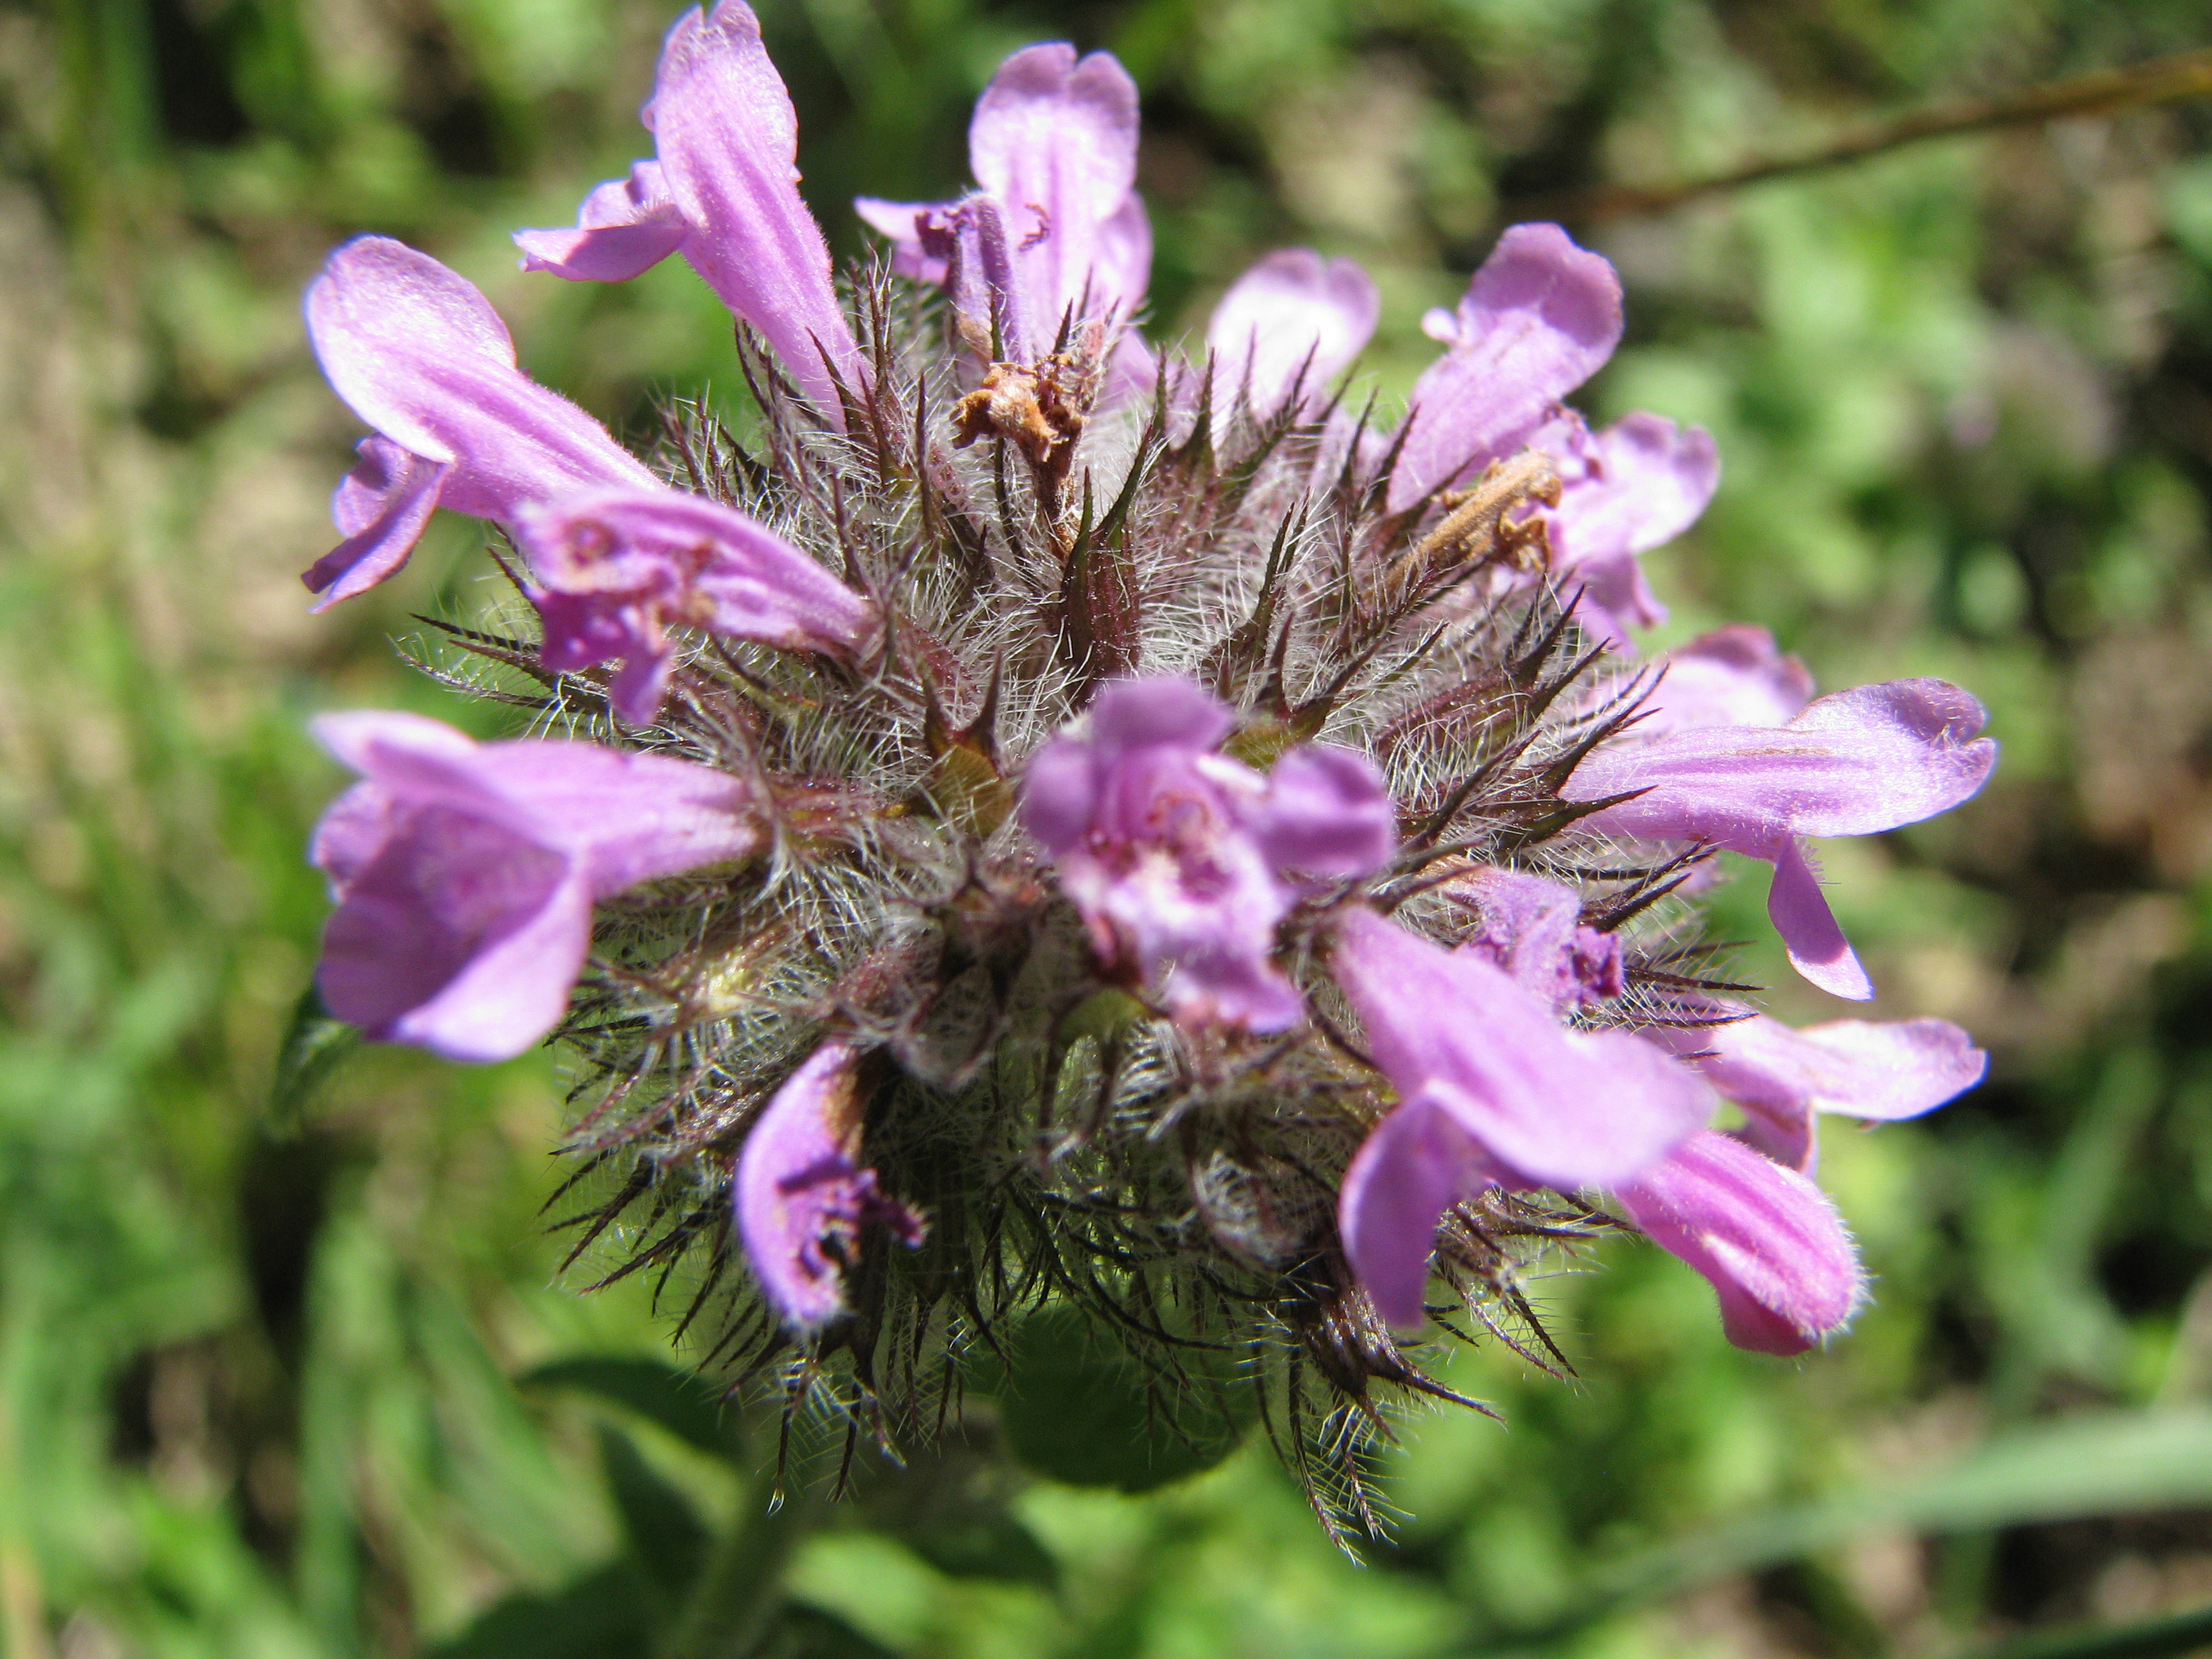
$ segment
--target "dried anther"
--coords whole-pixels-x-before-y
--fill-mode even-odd
[[[1064,473],[1066,461],[1082,434],[1088,401],[1082,364],[1066,353],[1054,353],[1036,366],[1001,362],[990,364],[977,388],[962,399],[954,410],[955,445],[963,448],[987,436],[1013,441],[1033,465]]]

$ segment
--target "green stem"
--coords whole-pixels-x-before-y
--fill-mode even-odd
[[[783,1603],[782,1586],[785,1571],[796,1548],[816,1523],[827,1500],[815,1492],[802,1490],[771,1507],[766,1506],[742,1516],[717,1543],[679,1623],[663,1650],[662,1659],[744,1659],[762,1644]]]

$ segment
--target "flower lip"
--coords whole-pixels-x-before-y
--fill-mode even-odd
[[[431,258],[388,238],[364,235],[338,247],[307,290],[305,306],[311,343],[333,390],[377,434],[361,445],[359,461],[333,496],[333,516],[347,539],[306,574],[307,585],[325,596],[318,610],[373,586],[403,567],[436,506],[509,524],[527,507],[594,487],[657,485],[653,475],[581,409],[522,374],[505,324],[474,286]]]
[[[732,1200],[741,1242],[763,1296],[784,1325],[804,1336],[812,1334],[845,1312],[845,1273],[854,1265],[865,1229],[880,1225],[911,1249],[922,1242],[925,1224],[912,1209],[881,1193],[875,1170],[860,1164],[863,1107],[860,1075],[863,1056],[848,1040],[834,1037],[822,1042],[777,1090],[745,1137],[732,1186]]]
[[[1557,402],[1589,379],[1610,357],[1623,332],[1622,295],[1617,276],[1604,258],[1581,247],[1557,224],[1531,223],[1510,227],[1475,275],[1455,312],[1431,312],[1423,326],[1448,349],[1417,381],[1389,492],[1390,509],[1400,511],[1516,448],[1547,418]]]

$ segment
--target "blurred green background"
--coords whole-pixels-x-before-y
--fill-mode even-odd
[[[726,313],[679,264],[614,289],[517,275],[506,233],[568,222],[581,190],[645,151],[635,120],[671,0],[8,0],[0,15],[0,1636],[7,1659],[524,1659],[675,1653],[697,1561],[799,1540],[770,1652],[794,1656],[1399,1656],[1951,1655],[2042,1627],[2122,1626],[2212,1601],[2212,104],[2184,105],[1939,143],[1649,216],[1579,225],[1628,283],[1629,343],[1584,401],[1603,414],[1647,406],[1715,430],[1727,477],[1703,526],[1652,563],[1678,638],[1727,618],[1770,624],[1827,684],[1932,672],[1984,696],[2007,757],[1984,795],[1945,821],[1830,853],[1838,906],[1885,988],[1881,1013],[1956,1018],[1994,1051],[1990,1083],[1925,1122],[1829,1136],[1824,1167],[1875,1274],[1876,1304],[1831,1352],[1786,1364],[1729,1351],[1701,1280],[1627,1243],[1540,1287],[1582,1379],[1564,1386],[1486,1352],[1449,1373],[1507,1419],[1418,1415],[1394,1457],[1403,1527],[1359,1567],[1333,1553],[1262,1446],[1151,1494],[1013,1477],[987,1460],[920,1465],[851,1504],[750,1531],[765,1443],[740,1452],[655,1364],[665,1332],[633,1283],[588,1294],[542,1219],[563,1110],[551,1059],[470,1072],[385,1050],[356,1057],[295,1123],[267,1112],[276,1055],[325,905],[301,848],[339,775],[303,735],[318,708],[395,703],[461,714],[393,656],[410,612],[467,606],[484,568],[471,526],[443,522],[402,580],[313,620],[295,574],[331,542],[325,504],[356,433],[307,356],[296,295],[331,242],[366,228],[416,240],[480,282],[514,324],[527,368],[633,432],[662,395],[734,380]],[[1182,333],[1251,257],[1287,243],[1358,256],[1386,295],[1370,372],[1398,397],[1430,353],[1418,316],[1453,299],[1517,199],[1607,181],[1666,181],[1818,142],[1860,118],[2212,44],[2203,0],[1107,0],[1056,8],[959,0],[767,0],[764,25],[801,113],[807,191],[842,252],[861,251],[849,196],[942,197],[961,180],[967,107],[1005,51],[1050,36],[1117,51],[1146,95],[1143,180],[1158,237],[1152,332]],[[1791,1017],[1835,1016],[1754,941],[1744,960]],[[1758,878],[1723,896],[1723,932],[1763,939]]]

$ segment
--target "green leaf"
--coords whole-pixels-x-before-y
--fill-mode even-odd
[[[1925,1534],[1966,1533],[2087,1516],[2212,1505],[2212,1413],[2088,1413],[2006,1435],[1952,1468],[1922,1478],[1876,1486],[1747,1517],[1681,1541],[1632,1555],[1591,1573],[1577,1594],[1575,1612],[1540,1629],[1511,1632],[1522,1643],[1546,1642],[1626,1607],[1674,1595],[1715,1579],[1759,1570],[1829,1549],[1869,1532],[1905,1530]]]
[[[319,985],[312,980],[296,1004],[278,1054],[267,1111],[273,1123],[286,1130],[295,1128],[309,1103],[347,1055],[360,1043],[360,1030],[331,1015],[322,999]]]
[[[453,1640],[424,1650],[422,1659],[634,1659],[650,1651],[653,1632],[645,1588],[630,1563],[621,1562],[600,1568],[549,1594],[519,1594],[495,1605]]]
[[[571,1389],[637,1413],[697,1449],[725,1460],[735,1460],[741,1449],[741,1430],[736,1412],[725,1405],[717,1389],[695,1374],[649,1357],[626,1355],[580,1355],[546,1363],[520,1378],[521,1386]]]
[[[613,1498],[636,1564],[671,1609],[682,1604],[705,1560],[711,1536],[689,1500],[646,1462],[629,1437],[611,1425],[602,1425],[599,1435],[602,1459]]]
[[[1226,1357],[1200,1348],[1177,1351],[1182,1379],[1143,1365],[1074,1309],[1054,1306],[1027,1318],[1015,1334],[1012,1374],[1000,1393],[1000,1424],[1011,1448],[1024,1466],[1048,1478],[1076,1486],[1109,1486],[1130,1492],[1146,1492],[1211,1468],[1234,1451],[1254,1413],[1254,1403]]]
[[[900,1531],[900,1540],[932,1566],[950,1576],[1032,1584],[1050,1591],[1059,1588],[1060,1571],[1057,1560],[1017,1516],[1001,1510],[957,1518]]]
[[[777,1626],[760,1651],[758,1659],[898,1659],[898,1656],[830,1612],[807,1605],[793,1603],[779,1614]]]

